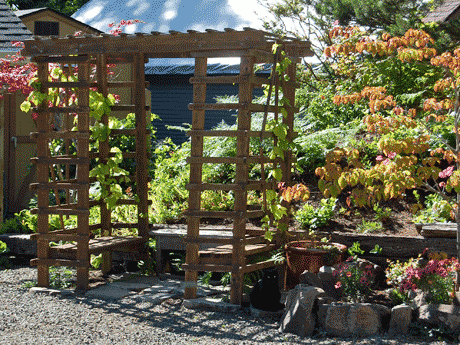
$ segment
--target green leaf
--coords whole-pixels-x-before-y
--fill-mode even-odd
[[[277,157],[281,157],[280,158],[284,159],[284,151],[281,147],[277,146],[276,146],[273,148],[273,152],[275,156],[275,158]]]
[[[21,105],[20,107],[21,111],[26,112],[24,113],[28,113],[30,111],[31,107],[31,103],[28,101],[24,101]]]
[[[272,241],[273,239],[273,232],[269,230],[267,230],[264,235],[264,238],[268,240],[268,241]]]
[[[267,202],[269,202],[269,203],[277,197],[277,193],[273,190],[267,190],[266,193]]]
[[[273,133],[281,140],[285,140],[285,139],[287,135],[287,129],[285,125],[278,125],[273,129]]]
[[[281,168],[277,168],[273,170],[273,176],[277,181],[281,181],[283,176],[282,171],[282,169]]]
[[[116,101],[114,95],[112,94],[108,94],[108,95],[106,99],[106,104],[109,106],[114,106]]]
[[[375,246],[369,253],[374,254],[380,254],[383,250],[382,246],[381,248],[377,243]]]
[[[5,242],[1,241],[0,242],[0,254],[8,252],[9,250]]]

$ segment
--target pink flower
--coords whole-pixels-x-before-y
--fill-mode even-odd
[[[454,170],[454,166],[450,166],[448,167],[439,173],[439,178],[446,178],[450,176],[451,176]]]
[[[444,182],[440,182],[439,185],[440,188],[444,188],[446,185],[446,183]]]
[[[347,277],[351,277],[352,273],[351,272],[347,272],[346,275]]]
[[[359,283],[366,284],[367,282],[367,280],[365,276],[362,276],[359,281],[361,282]]]
[[[341,286],[342,285],[340,281],[336,283],[335,286],[336,289],[339,289]]]
[[[388,158],[390,159],[392,159],[396,156],[396,152],[391,152],[388,154]]]
[[[385,158],[381,155],[379,155],[376,157],[376,161],[383,161],[384,159]]]

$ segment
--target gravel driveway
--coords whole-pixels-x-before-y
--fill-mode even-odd
[[[226,313],[206,311],[190,310],[183,307],[180,299],[171,299],[155,306],[144,303],[131,296],[118,300],[107,300],[82,296],[51,296],[47,294],[31,294],[24,286],[25,282],[36,280],[36,269],[28,267],[14,267],[8,270],[0,270],[0,344],[29,344],[34,345],[49,344],[130,344],[204,344],[208,345],[219,344],[437,344],[447,344],[443,342],[425,342],[410,338],[399,338],[375,337],[364,339],[349,339],[327,338],[321,335],[311,338],[300,338],[295,335],[278,332],[278,322],[270,319],[256,319],[243,309],[234,313]]]

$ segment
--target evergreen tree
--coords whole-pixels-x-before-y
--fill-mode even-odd
[[[70,16],[74,13],[86,3],[90,0],[6,0],[7,4],[14,9],[23,10],[29,9],[46,7],[57,11],[63,14]]]

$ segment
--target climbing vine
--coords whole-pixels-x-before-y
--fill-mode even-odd
[[[275,57],[271,75],[271,85],[267,85],[264,92],[267,99],[267,103],[270,102],[273,85],[274,81],[279,80],[282,84],[276,86],[275,93],[275,106],[279,106],[280,112],[282,116],[273,118],[268,121],[263,129],[273,133],[275,138],[275,143],[269,155],[269,160],[285,159],[286,153],[294,148],[292,142],[288,136],[289,126],[283,121],[288,115],[286,108],[292,106],[283,93],[283,85],[290,80],[287,72],[288,68],[292,62],[286,55],[279,44],[274,44],[272,50]],[[278,192],[274,190],[266,190],[264,198],[264,207],[267,213],[262,219],[262,228],[266,230],[265,234],[265,238],[271,241],[273,238],[273,232],[270,227],[273,226],[282,232],[286,232],[288,228],[289,204],[293,201],[297,201],[301,200],[306,201],[309,197],[309,190],[304,184],[298,184],[291,186],[287,185],[284,180],[282,168],[275,161],[272,165],[267,178],[274,178],[278,183]],[[278,97],[281,92],[282,98]]]
[[[97,159],[97,165],[93,167],[89,173],[90,177],[95,177],[100,186],[99,200],[104,200],[107,204],[108,209],[113,209],[116,205],[117,201],[122,197],[123,191],[120,182],[129,182],[128,172],[120,167],[123,160],[122,151],[117,147],[111,147],[112,156],[108,158],[106,163],[102,162]],[[91,134],[91,138],[96,148],[100,142],[107,141],[111,131],[109,126],[100,122],[103,116],[111,114],[111,108],[116,102],[115,95],[109,94],[106,98],[100,93],[91,89],[89,91],[89,105],[90,111],[89,116],[95,120],[94,124],[90,126]],[[47,102],[51,106],[61,107],[65,108],[66,104],[66,100],[64,96],[64,90],[56,88],[49,88],[48,94],[40,93],[41,83],[35,76],[30,82],[31,87],[34,89],[27,98],[21,105],[21,110],[25,112],[36,109],[42,103]],[[77,81],[77,75],[66,75],[63,70],[58,67],[52,67],[48,77],[50,81]],[[67,103],[70,105],[78,103],[76,96],[78,90],[73,87],[71,95]],[[33,112],[32,116],[35,120],[39,114]]]

